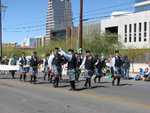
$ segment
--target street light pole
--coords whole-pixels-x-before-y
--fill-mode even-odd
[[[83,48],[83,0],[80,0],[80,26],[79,31],[80,29],[79,34],[79,48]]]
[[[2,5],[1,0],[0,1],[0,60],[2,60]]]

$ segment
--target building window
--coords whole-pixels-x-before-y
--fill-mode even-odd
[[[131,34],[132,30],[132,24],[130,24],[129,27],[129,31]]]
[[[139,24],[139,32],[141,32],[142,28],[142,24],[140,22]]]
[[[134,32],[138,31],[136,30],[137,28],[137,24],[135,22],[134,27]]]
[[[125,34],[125,37],[124,42],[127,43],[127,34]]]
[[[141,38],[141,33],[139,33],[139,42],[141,42],[142,36]]]
[[[147,35],[147,22],[144,22],[144,41],[146,41]]]
[[[134,42],[136,42],[136,33],[134,33]]]
[[[134,27],[134,42],[136,42],[136,34],[137,28],[137,24],[135,22]]]
[[[125,33],[127,33],[127,25],[125,25]]]
[[[142,30],[142,23],[139,23],[139,42],[141,42],[142,38],[141,32]]]
[[[147,22],[144,22],[144,31],[147,31]]]
[[[129,24],[129,42],[132,42],[132,24]]]
[[[127,25],[125,25],[124,28],[125,35],[124,40],[125,44],[127,41]]]

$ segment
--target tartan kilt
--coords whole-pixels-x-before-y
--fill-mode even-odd
[[[86,70],[85,73],[85,78],[92,78],[92,77],[94,73],[92,70]]]
[[[26,67],[20,66],[19,69],[19,73],[27,73],[28,71],[28,67]]]
[[[94,72],[94,74],[98,77],[102,76],[103,74],[103,72],[101,71],[98,70],[100,69],[95,69]]]
[[[121,77],[121,68],[119,67],[115,67],[114,74],[115,72],[114,76],[117,77]]]
[[[61,74],[61,68],[56,66],[57,65],[52,65],[52,67],[51,72],[52,72],[54,77],[57,78],[59,78]]]
[[[36,76],[38,73],[38,68],[36,67],[30,67],[29,73],[33,76]]]
[[[71,81],[75,81],[76,79],[76,73],[75,69],[71,69],[67,71],[67,75],[69,76],[69,80]]]

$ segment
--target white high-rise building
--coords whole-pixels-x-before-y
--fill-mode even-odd
[[[114,33],[118,34],[118,40],[123,44],[123,48],[150,48],[150,0],[135,0],[134,9],[135,7],[135,12],[131,13],[127,12],[117,12],[113,13],[111,17],[109,18],[103,19],[101,22],[101,27],[102,33],[106,32],[110,33]]]
[[[48,0],[48,12],[47,16],[46,29],[46,33],[47,37],[54,37],[52,36],[56,37],[60,35],[63,36],[61,35],[65,35],[66,30],[67,26],[68,26],[72,27],[73,23],[72,25],[72,15],[71,0]]]

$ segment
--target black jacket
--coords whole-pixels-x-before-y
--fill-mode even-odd
[[[90,58],[86,57],[85,65],[85,69],[90,70],[94,70],[94,66],[95,62],[93,58],[89,59]]]
[[[68,69],[76,69],[77,63],[77,59],[75,55],[73,54],[72,58],[69,62],[68,60]]]

